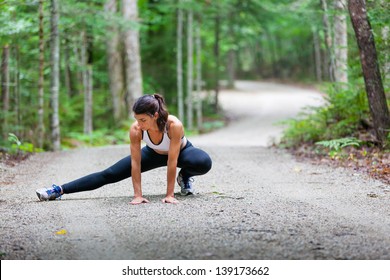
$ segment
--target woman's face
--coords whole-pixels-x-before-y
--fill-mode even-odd
[[[134,116],[137,121],[139,126],[141,130],[148,130],[155,127],[156,123],[156,116],[151,116],[147,114],[135,114]]]

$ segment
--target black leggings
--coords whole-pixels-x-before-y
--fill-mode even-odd
[[[61,186],[64,193],[72,193],[97,189],[107,184],[114,183],[125,179],[131,177],[131,156],[127,156],[108,168],[100,172],[94,173],[65,184]],[[187,178],[198,175],[202,175],[208,172],[211,168],[212,163],[211,159],[207,153],[195,147],[187,140],[186,146],[180,151],[177,167],[181,168],[180,172],[184,178]],[[143,172],[160,167],[167,166],[168,156],[159,154],[147,146],[146,146],[141,149],[141,172]]]

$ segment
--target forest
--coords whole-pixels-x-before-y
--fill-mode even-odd
[[[128,141],[128,127],[132,119],[131,110],[134,99],[146,93],[161,93],[167,101],[170,112],[179,116],[185,123],[187,132],[197,133],[218,127],[224,119],[218,98],[221,88],[234,88],[234,80],[269,80],[317,87],[326,94],[327,105],[288,122],[290,127],[285,131],[283,144],[288,147],[296,147],[305,143],[311,144],[320,143],[329,148],[336,148],[363,143],[389,150],[390,133],[389,99],[390,95],[390,2],[386,0],[228,0],[221,1],[203,0],[49,0],[2,0],[0,5],[1,103],[1,150],[8,153],[23,150],[29,152],[77,147],[81,143],[96,145],[123,143]]]

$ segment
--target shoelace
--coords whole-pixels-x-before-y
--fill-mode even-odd
[[[57,200],[57,198],[60,199],[62,198],[61,189],[60,187],[54,184],[53,183],[52,188],[51,193],[54,193],[56,197]],[[58,197],[57,195],[58,193]]]
[[[184,182],[184,185],[186,189],[192,188],[191,187],[190,183],[194,182],[194,180],[191,176],[189,179]]]

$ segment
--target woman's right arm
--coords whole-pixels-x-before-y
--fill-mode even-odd
[[[134,199],[129,203],[134,204],[138,204],[150,202],[142,197],[141,174],[141,142],[142,134],[141,136],[142,131],[138,127],[136,121],[131,127],[130,131],[130,135],[131,167],[131,174],[134,191]]]

